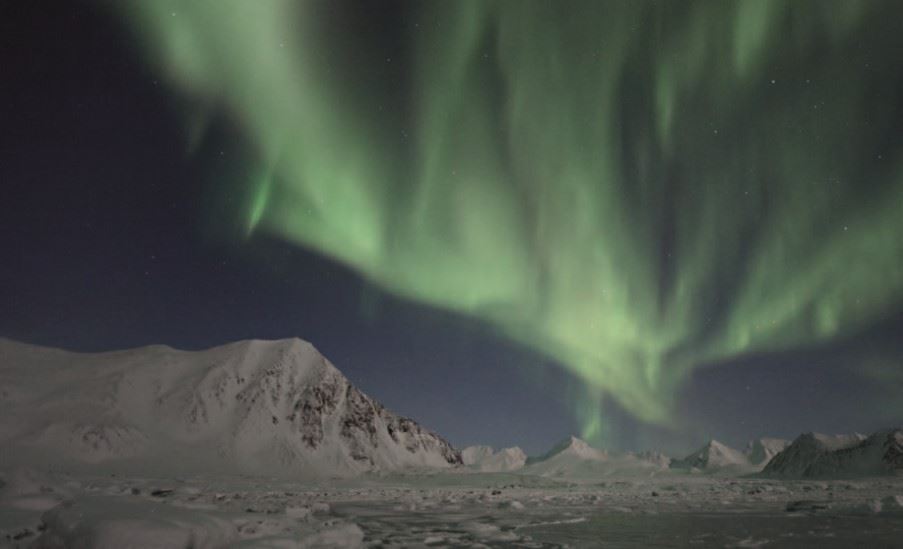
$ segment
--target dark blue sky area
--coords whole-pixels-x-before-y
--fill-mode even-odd
[[[217,120],[196,149],[187,153],[189,133],[168,91],[146,70],[125,36],[102,11],[82,4],[19,2],[0,7],[0,121],[0,243],[0,337],[83,351],[99,351],[157,343],[194,350],[240,339],[300,337],[312,342],[358,386],[397,412],[413,417],[457,444],[519,445],[535,455],[580,428],[573,412],[580,383],[556,365],[497,336],[479,322],[408,303],[380,292],[340,265],[289,244],[259,236],[239,244],[217,232],[217,217],[230,201],[210,202],[211,188],[242,178],[248,147],[227,120]],[[899,370],[901,318],[893,317],[866,332],[826,348],[745,359],[696,371],[678,404],[682,422],[677,432],[640,425],[611,404],[606,413],[614,447],[684,451],[712,436],[736,445],[753,436],[794,436],[804,430],[840,431],[867,430],[900,420],[901,407],[890,392],[892,372]]]

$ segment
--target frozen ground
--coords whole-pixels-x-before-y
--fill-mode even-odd
[[[457,473],[371,477],[320,484],[302,484],[281,480],[244,477],[180,479],[51,476],[23,469],[3,473],[5,485],[0,492],[0,546],[5,547],[427,547],[431,546],[608,547],[903,547],[903,478],[844,481],[782,481],[665,474],[650,478],[575,483],[524,475]]]

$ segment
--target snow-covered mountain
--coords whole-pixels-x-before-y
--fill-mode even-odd
[[[529,458],[523,470],[526,473],[544,476],[583,478],[614,476],[643,476],[650,475],[667,468],[667,459],[656,453],[641,453],[611,454],[607,451],[594,448],[579,438],[572,436],[555,446],[543,456]]]
[[[860,434],[831,436],[812,433],[800,435],[788,447],[773,458],[762,472],[763,476],[793,478],[835,478],[897,474],[903,474],[903,432],[898,428],[877,432],[867,437]]]
[[[749,441],[744,452],[750,464],[760,467],[764,467],[773,457],[785,449],[791,442],[785,439],[769,438],[761,438]]]
[[[715,440],[711,440],[706,445],[682,459],[671,460],[670,467],[674,469],[694,470],[712,472],[726,470],[739,470],[751,468],[750,462],[744,454]]]
[[[462,461],[465,466],[473,466],[477,465],[484,460],[494,455],[494,450],[491,446],[483,445],[475,445],[464,448],[461,452]]]
[[[527,459],[526,455],[521,448],[515,447],[502,449],[496,452],[492,447],[486,446],[472,446],[462,450],[461,454],[464,465],[468,466],[476,470],[483,472],[501,472],[517,470],[523,467]]]
[[[160,346],[96,354],[81,354],[0,340],[0,464],[22,461],[131,467],[206,471],[217,470],[316,477],[415,467],[448,467],[462,463],[460,455],[448,442],[409,419],[394,414],[350,384],[348,380],[310,344],[299,339],[272,341],[244,341],[193,353]]]

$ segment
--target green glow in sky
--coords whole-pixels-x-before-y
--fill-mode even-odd
[[[899,72],[900,32],[881,22],[881,3],[848,1],[642,2],[463,1],[418,3],[395,27],[409,47],[401,59],[381,58],[367,40],[324,21],[327,4],[289,1],[195,0],[114,3],[135,30],[151,64],[180,92],[205,109],[225,111],[243,128],[265,167],[261,179],[247,182],[251,199],[238,223],[247,230],[274,234],[347,264],[370,281],[399,296],[480,319],[508,337],[554,358],[585,382],[590,394],[611,396],[641,420],[667,424],[677,388],[693,368],[749,353],[812,345],[863,329],[900,305],[903,294],[903,158],[895,82],[882,76]],[[587,434],[605,431],[597,413],[582,413]],[[585,407],[597,411],[600,399],[592,396]],[[405,69],[385,76],[394,62]]]

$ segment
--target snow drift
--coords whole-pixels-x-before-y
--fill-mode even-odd
[[[277,341],[244,341],[196,352],[179,351],[162,345],[100,354],[80,354],[0,340],[0,465],[42,462],[84,466],[92,464],[142,470],[234,471],[316,477],[415,467],[447,467],[461,463],[460,455],[448,442],[409,419],[394,414],[356,388],[310,344],[297,338]]]

